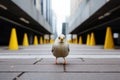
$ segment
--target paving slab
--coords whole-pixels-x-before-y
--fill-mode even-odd
[[[67,65],[65,66],[66,70],[66,71],[71,72],[120,72],[120,65]]]
[[[67,62],[67,64],[74,65],[120,65],[120,59],[118,58],[109,58],[111,59],[107,58],[66,58]],[[55,58],[42,58],[41,62],[39,62],[35,65],[42,65],[40,64],[45,65],[51,64],[49,65],[54,64],[55,60]],[[63,63],[63,59],[62,58],[58,58],[58,63]]]
[[[81,58],[83,61],[82,65],[83,64],[89,64],[87,65],[91,64],[96,65],[94,64],[99,65],[120,65],[120,58],[109,58],[111,59],[107,58]]]
[[[21,73],[6,73],[2,72],[4,73],[0,73],[0,80],[13,80],[16,76],[20,74]]]
[[[21,65],[25,65],[32,64],[38,60],[39,59],[0,59],[0,65],[6,65],[4,64],[11,65],[17,65],[17,64]]]
[[[112,58],[115,56],[120,56],[119,54],[120,50],[105,50],[104,51],[103,46],[94,46],[94,47],[83,45],[72,45],[74,44],[70,45],[70,52],[68,57],[67,58],[67,65],[63,65],[63,59],[61,58],[58,59],[58,63],[60,63],[56,65],[54,64],[55,60],[55,57],[52,55],[51,50],[51,46],[53,45],[43,45],[24,47],[20,46],[20,50],[16,51],[3,50],[1,47],[0,52],[0,56],[11,56],[11,59],[0,59],[0,80],[13,80],[16,76],[20,75],[17,80],[120,80],[120,58]],[[96,58],[96,54],[98,56],[112,56],[109,58]],[[18,57],[21,58],[19,57],[23,58],[24,56],[24,59],[18,59]],[[91,56],[95,58],[90,58],[87,56]],[[86,56],[86,58],[83,57],[83,58],[80,56]],[[13,56],[17,59],[12,59],[13,57]],[[26,58],[28,59],[25,59]]]
[[[55,58],[42,58],[42,60],[35,65],[54,65],[55,63]]]
[[[20,72],[33,72],[31,71],[36,72],[44,72],[42,71],[47,72],[52,71],[56,72],[61,71],[63,72],[63,65],[0,65],[0,71],[4,71],[15,72],[13,71]]]
[[[104,73],[26,73],[20,77],[20,80],[120,80],[120,73],[106,73],[108,74]]]
[[[56,58],[42,58],[42,60],[35,65],[42,65],[40,64],[45,65],[51,64],[49,65],[53,64],[54,65]],[[72,65],[77,64],[75,65],[79,64],[81,64],[79,63],[83,61],[82,60],[78,58],[66,58],[67,62],[67,64],[74,64]],[[58,58],[58,64],[62,64],[64,62],[63,58]]]

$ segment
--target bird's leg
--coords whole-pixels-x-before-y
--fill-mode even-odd
[[[64,60],[64,64],[66,64],[67,63],[65,57],[63,58]]]
[[[57,58],[56,56],[55,64],[57,64]]]

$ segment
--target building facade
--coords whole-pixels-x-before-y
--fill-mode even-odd
[[[62,22],[62,35],[63,33],[66,37],[67,34],[67,31],[68,23],[64,22],[63,24]]]
[[[104,42],[104,40],[106,32],[107,27],[111,27],[113,31],[112,35],[113,34],[115,33],[119,34],[120,28],[117,26],[120,26],[119,11],[120,11],[119,4],[120,6],[119,0],[74,0],[76,1],[71,0],[71,7],[73,6],[75,7],[71,8],[71,15],[68,19],[67,21],[68,23],[68,32],[66,33],[77,34],[78,36],[82,36],[85,38],[83,39],[84,43],[85,43],[87,35],[88,34],[92,34],[90,33],[94,32],[96,36],[95,35],[97,42],[97,44],[103,44]],[[114,38],[114,42],[117,44],[119,44],[119,37],[117,38],[112,37]],[[100,40],[101,39],[103,40]]]
[[[0,40],[0,45],[8,45],[9,41],[9,36],[11,32],[11,30],[13,27],[16,28],[17,34],[19,34],[18,36],[19,44],[22,44],[23,37],[24,33],[27,33],[29,38],[30,44],[34,43],[33,42],[33,39],[34,35],[37,35],[39,40],[39,36],[44,36],[45,34],[49,34],[49,35],[53,33],[52,26],[52,18],[51,14],[52,16],[51,7],[51,0],[0,0],[0,23],[1,21],[0,28],[1,28],[0,33],[1,34],[0,37],[3,37]],[[5,33],[6,32],[8,33]],[[5,35],[2,35],[3,34]]]
[[[70,15],[74,15],[74,14],[79,6],[80,6],[80,4],[82,0],[70,0]]]

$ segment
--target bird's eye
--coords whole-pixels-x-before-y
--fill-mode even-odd
[[[57,38],[60,39],[60,37]]]

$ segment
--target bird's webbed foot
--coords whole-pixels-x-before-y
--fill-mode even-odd
[[[58,64],[57,59],[56,57],[55,64]]]

